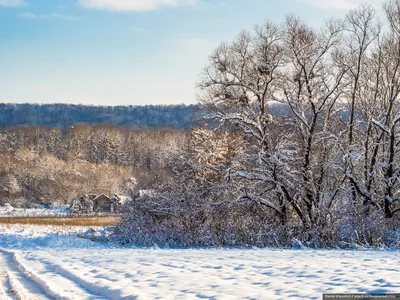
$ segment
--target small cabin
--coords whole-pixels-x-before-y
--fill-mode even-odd
[[[93,202],[93,211],[98,212],[114,212],[118,211],[120,203],[119,201],[120,199],[115,195],[111,197],[103,193],[98,195],[92,200]]]
[[[102,194],[89,194],[83,195],[73,200],[72,204],[71,204],[70,208],[72,212],[80,213],[103,212],[108,213],[119,212],[121,204],[119,197],[115,195],[111,196],[111,197],[105,194],[101,193]]]

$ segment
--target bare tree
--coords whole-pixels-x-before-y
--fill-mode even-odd
[[[342,170],[350,183],[352,198],[355,203],[358,194],[362,199],[368,214],[371,205],[383,211],[385,216],[389,218],[393,216],[393,205],[398,201],[393,201],[397,184],[396,141],[399,86],[399,35],[397,30],[399,13],[399,1],[389,1],[384,7],[390,29],[384,33],[381,25],[374,20],[375,11],[366,5],[349,13],[347,17],[347,29],[349,33],[345,46],[345,59],[342,63],[350,68],[346,78],[350,85],[343,102],[349,105],[350,118],[348,122],[347,139],[343,141],[344,166]]]
[[[340,22],[334,21],[328,23],[325,29],[318,33],[293,16],[289,16],[284,27],[280,28],[268,23],[261,27],[256,27],[254,35],[243,33],[230,45],[222,44],[210,58],[210,66],[205,70],[203,79],[199,86],[203,89],[199,99],[209,112],[207,117],[219,120],[221,124],[230,123],[242,131],[252,146],[246,156],[247,164],[252,170],[230,170],[230,175],[253,185],[253,190],[258,190],[249,195],[248,190],[243,188],[240,197],[251,198],[276,211],[283,221],[286,219],[286,205],[290,207],[306,226],[316,222],[314,211],[324,196],[324,188],[328,174],[325,169],[327,165],[329,144],[328,122],[334,114],[333,108],[342,91],[341,84],[346,69],[336,63],[339,52],[337,48],[341,40],[342,27]],[[269,105],[278,101],[289,106],[292,113],[290,120],[278,120],[271,115]],[[277,127],[281,127],[281,134],[273,134]],[[247,163],[250,158],[259,163]],[[326,151],[321,153],[320,147]]]
[[[284,222],[286,218],[286,202],[296,205],[286,186],[277,179],[281,166],[277,165],[278,160],[270,153],[275,148],[279,148],[273,141],[271,137],[270,126],[275,121],[269,110],[269,105],[275,101],[280,91],[280,81],[285,64],[285,56],[283,44],[283,34],[282,29],[267,21],[263,26],[256,27],[253,33],[242,32],[232,44],[222,44],[210,58],[210,64],[204,71],[202,80],[199,85],[203,92],[199,95],[199,102],[205,106],[208,111],[206,118],[219,121],[221,125],[233,126],[244,134],[246,140],[251,144],[245,157],[245,161],[252,160],[260,162],[250,170],[246,170],[245,166],[230,170],[228,175],[238,183],[238,191],[237,200],[249,199],[274,210]],[[272,190],[277,192],[278,203],[274,203],[265,195]],[[242,182],[251,182],[253,186],[251,189],[243,187]]]
[[[322,31],[318,33],[307,26],[297,18],[290,16],[286,22],[286,34],[285,43],[289,60],[288,70],[283,80],[283,90],[285,97],[285,101],[293,112],[292,124],[291,128],[298,146],[299,153],[298,164],[299,176],[295,178],[298,184],[296,197],[304,205],[308,220],[312,224],[316,224],[318,216],[317,212],[321,211],[321,206],[330,205],[334,199],[327,197],[326,185],[331,178],[330,162],[334,140],[331,136],[332,124],[336,117],[334,108],[337,100],[343,94],[342,81],[347,69],[337,63],[341,57],[338,48],[341,42],[343,28],[340,21],[330,21]]]

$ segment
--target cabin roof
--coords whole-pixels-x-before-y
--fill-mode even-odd
[[[103,193],[102,193],[98,195],[92,200],[94,201],[98,200],[101,196],[103,196],[107,198],[109,201],[110,199],[110,197]]]

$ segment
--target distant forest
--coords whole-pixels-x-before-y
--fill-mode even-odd
[[[101,124],[105,123],[122,127],[137,128],[144,128],[167,127],[181,129],[188,129],[195,126],[196,122],[196,118],[195,114],[197,107],[196,105],[163,105],[157,106],[153,105],[139,106],[93,106],[62,104],[0,104],[0,128],[7,128],[13,126],[44,126],[52,128],[57,127],[65,128],[66,127],[79,124]]]

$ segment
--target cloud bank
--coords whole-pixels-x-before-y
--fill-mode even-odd
[[[0,0],[0,7],[18,7],[27,5],[27,3],[23,0]]]
[[[344,10],[353,9],[360,5],[365,3],[371,5],[376,6],[380,5],[383,1],[384,0],[297,0],[301,3],[302,3],[321,9],[337,9]]]
[[[47,14],[37,14],[31,13],[27,12],[29,13],[24,13],[18,14],[18,17],[26,19],[39,20],[49,20],[56,19],[70,21],[76,20],[76,17],[71,15],[61,14],[57,13]]]
[[[146,33],[149,31],[146,29],[141,27],[135,26],[134,25],[131,29],[131,32],[135,34],[141,34]]]
[[[145,11],[156,10],[161,8],[193,5],[196,4],[197,0],[78,0],[79,5],[85,8],[92,9],[104,10],[115,11]]]

